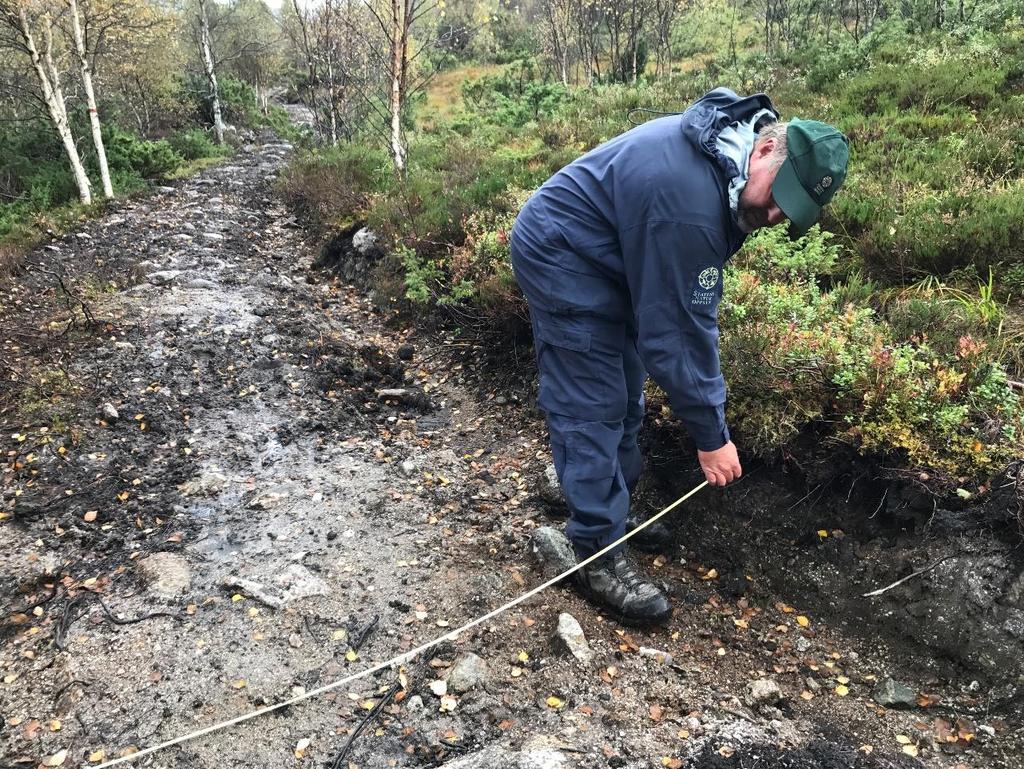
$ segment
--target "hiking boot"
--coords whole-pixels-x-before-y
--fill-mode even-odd
[[[641,551],[653,553],[663,552],[672,545],[672,532],[668,525],[660,520],[643,529],[629,539],[629,545]],[[627,531],[633,531],[646,520],[635,514],[630,514],[625,523]]]
[[[577,588],[583,596],[603,609],[625,624],[644,625],[666,622],[672,610],[667,597],[663,591],[637,573],[627,559],[624,551],[601,557],[576,572],[575,578]]]

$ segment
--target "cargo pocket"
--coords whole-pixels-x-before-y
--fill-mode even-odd
[[[546,315],[535,318],[533,323],[540,379],[539,406],[545,411],[587,421],[611,421],[624,419],[625,414],[625,399],[624,386],[621,355],[595,348],[591,331],[579,320]]]

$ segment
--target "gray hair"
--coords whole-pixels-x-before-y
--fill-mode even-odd
[[[775,142],[775,146],[771,156],[772,167],[780,166],[785,160],[787,156],[787,134],[788,122],[776,122],[768,125],[761,129],[757,136],[757,142],[766,139],[773,139]]]

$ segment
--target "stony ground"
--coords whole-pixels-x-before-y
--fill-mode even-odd
[[[274,194],[273,181],[292,148],[269,139],[243,148],[232,162],[146,199],[115,204],[105,216],[31,254],[3,293],[3,469],[0,685],[2,766],[91,766],[317,688],[444,634],[527,590],[544,578],[530,551],[540,529],[561,526],[537,492],[548,457],[542,423],[530,407],[529,365],[499,385],[444,339],[392,321],[355,289],[310,266],[315,255]],[[648,632],[621,628],[560,586],[410,662],[269,715],[148,756],[140,763],[162,767],[663,767],[1021,767],[1020,710],[1005,687],[958,666],[937,669],[926,649],[853,628],[814,590],[782,589],[755,570],[781,552],[764,536],[742,541],[744,526],[779,500],[762,494],[757,507],[740,488],[700,509],[738,508],[738,526],[679,516],[681,546],[639,560],[673,592],[677,610],[669,627]],[[787,541],[785,568],[801,585],[800,541]],[[683,490],[697,482],[693,467],[681,460],[672,481]],[[674,497],[650,489],[652,505]]]

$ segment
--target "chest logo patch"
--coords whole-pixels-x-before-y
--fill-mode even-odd
[[[708,267],[701,272],[698,277],[698,284],[707,291],[713,288],[717,285],[719,278],[719,270],[714,267]]]

